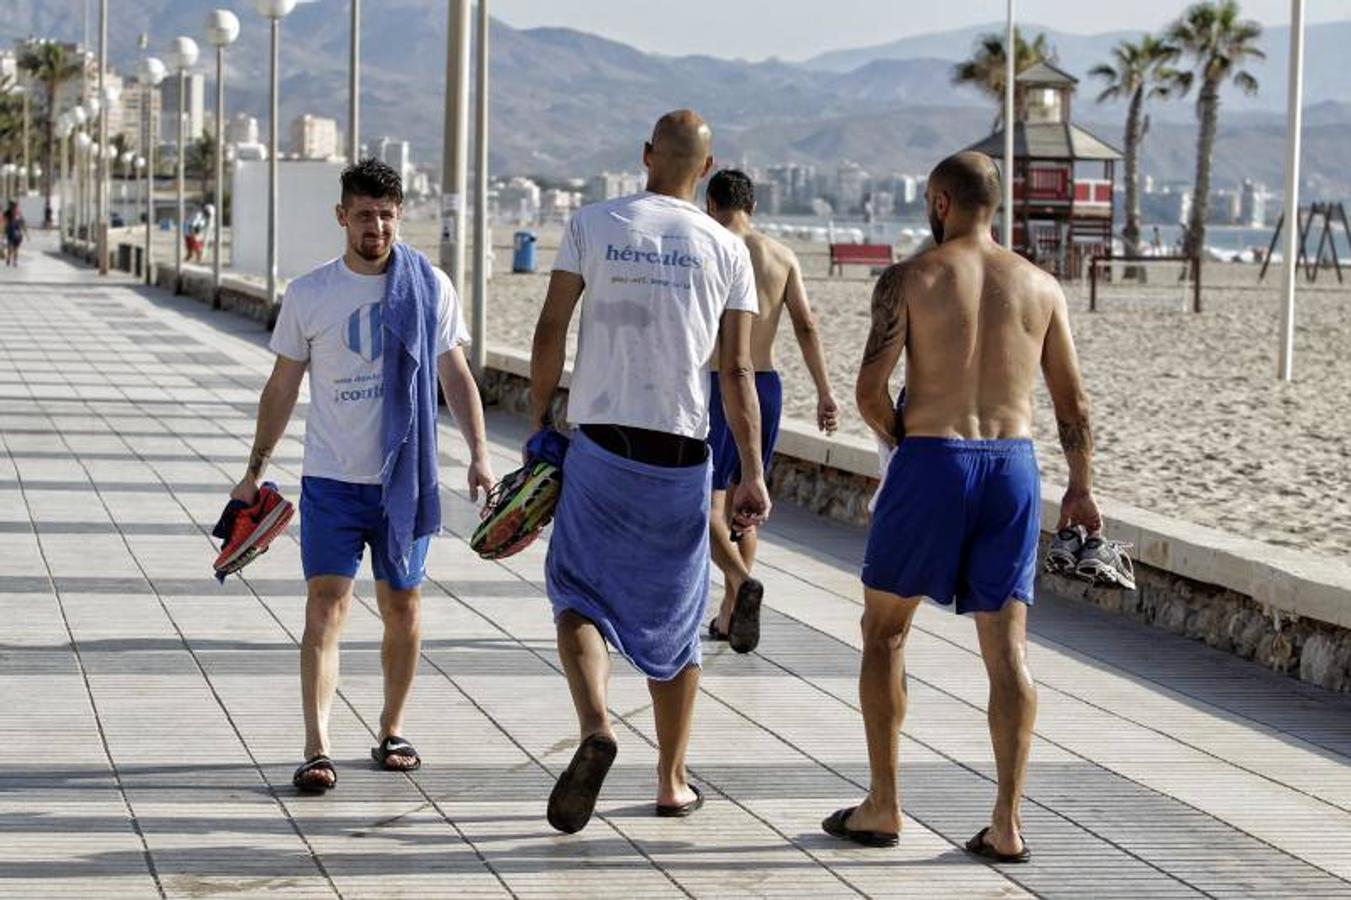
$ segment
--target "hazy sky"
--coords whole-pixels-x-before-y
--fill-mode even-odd
[[[492,13],[517,28],[547,25],[575,27],[628,43],[648,51],[670,54],[702,53],[726,57],[803,59],[827,50],[881,43],[917,33],[955,29],[1004,18],[1004,0],[944,0],[940,4],[923,0],[680,0],[671,3],[654,0],[493,0]],[[1018,18],[1062,30],[1086,34],[1127,29],[1154,29],[1175,18],[1188,4],[1182,0],[1126,0],[1110,3],[1091,0],[1017,0]],[[1268,25],[1288,23],[1290,0],[1243,0],[1244,13]],[[1309,22],[1351,18],[1349,0],[1307,0],[1306,17]]]

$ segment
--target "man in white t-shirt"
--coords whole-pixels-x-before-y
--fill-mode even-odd
[[[741,527],[761,522],[770,509],[760,452],[759,418],[750,349],[751,321],[759,308],[747,245],[692,204],[696,185],[712,166],[710,128],[696,113],[684,109],[662,116],[642,154],[650,175],[645,192],[580,209],[564,234],[534,338],[532,365],[532,402],[535,428],[548,427],[551,403],[563,372],[568,326],[580,300],[582,316],[566,416],[575,431],[564,463],[562,489],[546,565],[546,580],[557,628],[558,646],[579,720],[581,744],[549,797],[548,821],[561,832],[578,832],[588,821],[618,746],[607,714],[608,642],[649,678],[659,749],[655,815],[680,818],[698,809],[703,798],[686,780],[684,761],[701,662],[699,632],[708,597],[709,555],[708,367],[719,338],[721,383],[729,420],[743,463],[743,478],[732,500]]]
[[[382,509],[383,393],[402,388],[384,385],[383,352],[393,338],[381,322],[387,275],[403,208],[400,175],[380,160],[365,159],[344,170],[337,219],[346,236],[345,254],[290,282],[269,347],[277,354],[273,371],[261,395],[255,438],[246,474],[230,496],[251,504],[271,454],[284,433],[307,369],[310,377],[310,408],[307,416],[300,506],[302,561],[308,588],[305,627],[301,650],[302,699],[305,723],[304,761],[292,781],[301,791],[322,792],[336,785],[336,772],[329,757],[328,716],[339,679],[339,638],[351,604],[353,584],[366,546],[370,545],[377,601],[384,624],[382,651],[385,701],[374,759],[385,769],[407,772],[422,762],[411,744],[401,736],[404,712],[420,652],[419,608],[428,537],[415,541],[408,559],[391,558],[387,542],[389,522]],[[445,273],[434,269],[438,290],[436,368],[445,397],[470,451],[468,485],[472,499],[493,485],[480,398],[461,346],[469,341],[456,293]]]

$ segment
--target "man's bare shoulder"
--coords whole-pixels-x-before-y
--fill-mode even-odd
[[[778,267],[788,268],[797,264],[797,257],[793,250],[781,241],[758,230],[750,230],[745,238],[748,245],[754,250],[758,250],[759,254],[768,262]]]

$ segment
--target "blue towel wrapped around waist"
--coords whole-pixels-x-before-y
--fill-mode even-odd
[[[604,449],[580,432],[575,432],[564,463],[562,491],[546,561],[546,585],[556,618],[569,609],[595,623],[609,643],[652,680],[670,680],[688,666],[701,664],[700,628],[709,594],[708,511],[711,469],[708,464],[677,468],[660,467],[627,459]]]
[[[382,406],[383,441],[382,508],[388,521],[388,552],[391,559],[408,561],[415,540],[439,532],[441,524],[437,474],[436,399],[437,325],[440,305],[439,284],[427,256],[403,243],[394,243],[388,265],[386,286],[381,311],[385,342],[382,365],[384,392]]]

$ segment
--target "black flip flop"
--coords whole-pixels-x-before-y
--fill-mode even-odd
[[[337,782],[337,772],[332,760],[324,754],[319,754],[311,758],[296,769],[293,775],[293,786],[302,793],[323,794],[335,787]],[[325,770],[331,772],[334,780],[330,783],[304,778],[308,773],[317,770]]]
[[[1031,852],[1024,840],[1020,851],[1015,854],[1007,854],[999,852],[986,838],[990,827],[986,826],[965,844],[966,851],[976,856],[996,862],[1008,864],[1018,864],[1030,862]]]
[[[386,771],[405,772],[415,771],[421,767],[421,759],[415,748],[405,739],[391,735],[382,740],[378,747],[372,748],[371,753],[372,758],[379,768]],[[388,760],[390,756],[412,757],[414,761],[412,765],[403,767],[391,765]]]
[[[728,633],[719,630],[716,617],[708,623],[707,635],[710,640],[720,642],[724,642],[728,641],[729,637]]]
[[[762,583],[753,578],[747,578],[742,584],[738,591],[729,626],[728,637],[729,644],[734,651],[742,654],[752,652],[758,645],[760,638],[760,609],[764,591]]]
[[[673,805],[656,804],[655,813],[657,817],[678,818],[687,817],[704,806],[704,797],[697,787],[691,784],[689,786],[696,796],[694,800],[683,804]]]
[[[849,829],[846,823],[857,807],[850,807],[836,811],[822,821],[822,828],[829,835],[870,848],[883,848],[896,847],[899,842],[899,833]]]
[[[547,809],[547,818],[550,825],[560,832],[571,834],[583,829],[593,813],[601,788],[617,754],[617,745],[613,739],[594,733],[584,739],[575,752],[570,764],[559,777],[550,796]]]

